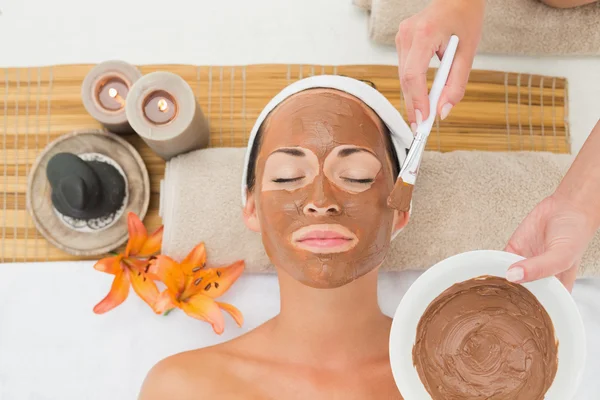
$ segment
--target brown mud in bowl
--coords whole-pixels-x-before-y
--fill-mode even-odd
[[[533,294],[522,285],[510,283],[506,279],[492,276],[481,276],[451,286],[430,303],[417,325],[416,341],[413,350],[413,363],[424,386],[434,400],[475,399],[506,400],[542,400],[556,376],[558,346],[552,322],[548,314]]]

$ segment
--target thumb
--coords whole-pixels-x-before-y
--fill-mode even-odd
[[[528,282],[556,275],[567,270],[573,266],[573,263],[565,250],[557,249],[551,249],[543,254],[520,261],[510,266],[506,274],[506,280],[519,283],[524,282]]]
[[[438,104],[438,113],[443,121],[448,115],[454,106],[460,102],[464,96],[470,73],[474,56],[467,55],[464,51],[460,53],[460,46],[453,62],[446,84],[440,96]]]

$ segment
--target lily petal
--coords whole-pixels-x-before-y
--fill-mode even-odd
[[[159,255],[154,260],[150,269],[152,274],[157,276],[175,296],[180,295],[183,291],[185,287],[185,277],[180,264],[169,257],[164,255]]]
[[[132,212],[128,212],[128,225],[129,239],[126,248],[125,253],[125,257],[136,256],[142,248],[148,237],[147,231],[142,222],[136,214]]]
[[[148,257],[153,255],[159,252],[161,248],[163,236],[164,226],[160,226],[153,234],[149,236],[142,246],[138,251],[136,255],[138,257]]]
[[[111,257],[107,257],[100,260],[94,265],[94,269],[106,273],[115,275],[124,269],[121,266],[121,261],[124,257],[121,255]]]
[[[161,281],[160,277],[159,277],[155,274],[149,271],[146,275],[148,279],[150,279],[154,281]]]
[[[123,258],[122,263],[122,265],[124,265],[133,271],[138,272],[146,273],[150,268],[149,266],[150,262],[148,259],[139,259],[128,257],[130,258]]]
[[[216,302],[219,307],[231,315],[231,316],[235,321],[239,327],[242,327],[244,319],[242,314],[237,308],[232,305],[227,303],[217,302]]]
[[[111,289],[107,296],[94,307],[93,311],[97,314],[102,314],[111,310],[119,305],[123,303],[128,296],[129,290],[129,282],[125,271],[120,271],[122,272],[117,273],[114,279],[112,284]]]
[[[164,290],[164,291],[160,293],[155,304],[154,310],[157,314],[161,314],[170,309],[176,307],[175,303],[173,302],[171,294],[168,290]]]
[[[146,268],[147,277],[155,281],[159,281],[162,279],[157,275],[156,257],[151,257],[148,262],[148,266]]]
[[[205,244],[202,242],[193,248],[183,261],[181,263],[183,271],[186,275],[192,275],[200,269],[204,268],[207,259]]]
[[[159,295],[159,292],[157,287],[153,280],[149,279],[146,274],[129,270],[128,273],[131,284],[134,290],[142,300],[144,300],[150,307],[154,309],[157,300]]]
[[[245,261],[237,261],[229,266],[216,268],[207,269],[208,274],[201,284],[202,288],[202,293],[212,298],[217,298],[224,294],[239,277],[242,273],[245,267]]]
[[[181,303],[181,307],[184,312],[190,316],[210,323],[217,334],[222,334],[224,330],[224,317],[219,307],[214,300],[201,294],[193,296]]]

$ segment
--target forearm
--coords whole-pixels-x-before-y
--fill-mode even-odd
[[[558,187],[555,195],[565,199],[575,207],[583,211],[589,219],[593,230],[600,228],[600,119],[593,129],[573,163],[569,170]]]

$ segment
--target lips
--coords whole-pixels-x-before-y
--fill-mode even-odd
[[[328,224],[326,225],[312,225],[304,227],[296,231],[292,235],[292,243],[295,247],[315,253],[335,253],[348,251],[358,243],[358,238],[352,232],[342,225],[336,224]]]

